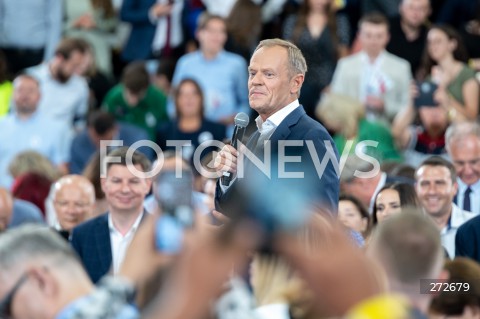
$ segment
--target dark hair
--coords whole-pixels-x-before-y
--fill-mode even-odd
[[[149,87],[150,83],[150,78],[144,62],[140,61],[136,61],[127,65],[122,73],[122,77],[121,82],[130,92],[134,94],[138,94],[145,90]]]
[[[111,161],[107,162],[107,173],[111,166],[116,165],[128,166],[127,159],[127,153],[130,147],[121,147],[115,149],[109,153],[108,153],[107,157],[114,157],[120,160],[117,162],[113,162]],[[148,172],[151,168],[151,161],[142,153],[137,150],[135,150],[131,156],[131,160],[133,165],[140,165],[143,172]]]
[[[176,115],[177,119],[179,119],[181,115],[179,109],[178,98],[179,100],[180,91],[183,85],[187,83],[191,83],[195,88],[200,98],[201,107],[200,108],[200,114],[203,119],[204,115],[204,99],[203,92],[200,86],[197,81],[194,80],[189,78],[186,78],[181,81],[176,87],[174,91],[174,99],[176,111]]]
[[[21,199],[29,202],[37,206],[45,217],[45,201],[49,194],[50,189],[52,181],[46,177],[38,173],[32,172],[28,172],[16,178],[12,187],[12,196],[15,198]]]
[[[311,10],[310,1],[304,0],[298,12],[297,16],[297,20],[293,32],[292,37],[292,41],[298,45],[300,38],[302,32],[307,26],[307,16]],[[335,9],[332,1],[326,5],[327,25],[330,31],[334,48],[338,47],[337,20],[336,16],[337,12]],[[338,58],[338,50],[335,50],[335,58]]]
[[[0,84],[4,83],[5,82],[9,79],[7,64],[7,61],[4,53],[0,48]]]
[[[369,23],[377,25],[386,25],[388,31],[389,27],[389,22],[385,15],[379,12],[372,12],[367,14],[363,15],[359,21],[358,25],[359,29],[364,23]]]
[[[342,201],[349,201],[355,205],[360,214],[362,218],[366,218],[367,220],[367,225],[366,229],[362,234],[364,238],[368,237],[371,231],[372,227],[372,219],[367,209],[363,203],[356,197],[352,195],[343,193],[339,195],[339,202]]]
[[[162,59],[159,63],[156,72],[156,76],[165,75],[169,82],[173,81],[172,80],[176,65],[176,60],[172,58],[162,58]]]
[[[449,161],[440,156],[431,156],[422,162],[417,168],[415,172],[415,177],[417,178],[418,171],[424,166],[438,166],[445,167],[450,171],[451,179],[452,183],[455,183],[457,178],[456,171],[454,165]]]
[[[112,0],[91,0],[92,7],[102,12],[104,18],[111,18],[116,16],[115,10],[112,3]]]
[[[455,40],[457,44],[455,49],[453,52],[453,56],[455,60],[460,61],[466,63],[468,62],[468,53],[466,49],[462,38],[458,32],[453,28],[447,25],[434,25],[430,27],[429,32],[434,29],[438,30],[442,32],[446,35],[449,40]],[[428,77],[431,73],[431,68],[437,64],[430,56],[428,52],[428,44],[425,46],[422,58],[422,62],[416,77],[420,80],[423,80]]]
[[[55,55],[58,55],[68,60],[74,52],[78,51],[82,54],[84,54],[91,50],[90,44],[85,40],[78,38],[64,38],[57,46],[55,51]]]
[[[103,135],[114,128],[116,125],[116,121],[114,116],[110,113],[106,112],[102,110],[95,110],[90,113],[87,119],[87,125],[89,128],[93,128],[96,133],[100,135]]]
[[[379,190],[375,197],[372,214],[373,225],[376,225],[378,222],[377,215],[376,201],[379,194],[388,189],[394,190],[399,194],[400,204],[401,208],[403,209],[407,207],[417,208],[421,208],[414,186],[410,184],[406,183],[394,183],[392,184],[386,185]]]
[[[444,267],[449,273],[448,283],[469,283],[469,288],[468,293],[460,292],[441,292],[432,299],[430,306],[430,311],[437,314],[441,314],[449,316],[455,316],[460,315],[463,313],[466,306],[480,308],[480,265],[473,260],[463,257],[457,257],[455,260],[447,261]]]

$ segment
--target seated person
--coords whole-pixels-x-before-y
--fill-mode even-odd
[[[145,130],[137,126],[126,123],[117,123],[113,115],[102,110],[98,110],[92,112],[89,116],[87,122],[87,128],[76,135],[72,142],[70,150],[70,159],[69,168],[71,173],[76,174],[80,174],[84,169],[95,152],[99,150],[101,145],[101,140],[121,140],[124,146],[130,146],[138,141],[145,140],[149,140],[149,136]],[[153,148],[143,147],[138,150],[140,150],[152,160],[154,156]]]
[[[416,167],[431,155],[441,155],[446,156],[445,139],[445,133],[449,123],[448,115],[446,109],[438,105],[415,105],[413,100],[395,117],[392,127],[392,132],[398,147],[404,151],[405,162],[411,166]],[[417,117],[419,118],[419,125],[414,124]],[[420,93],[415,88],[415,96]],[[433,99],[431,104],[437,104]]]
[[[394,143],[392,136],[389,130],[383,123],[372,121],[367,121],[365,117],[365,109],[360,102],[350,97],[331,93],[325,96],[321,101],[317,109],[317,115],[322,122],[332,134],[336,146],[340,155],[355,153],[357,147],[361,147],[363,152],[372,156],[381,162],[385,160],[401,160],[401,156],[396,149]],[[364,143],[372,141],[379,142],[377,146]],[[344,148],[349,146],[349,150]]]
[[[175,140],[185,140],[190,141],[191,146],[187,147],[182,150],[185,159],[192,160],[193,153],[200,144],[210,141],[222,141],[226,136],[226,128],[224,125],[207,120],[204,115],[203,93],[198,83],[190,78],[180,81],[174,94],[174,101],[176,108],[176,120],[172,122],[165,124],[159,128],[157,138],[157,143],[162,150],[171,149],[176,147],[172,145],[168,145],[168,141]]]

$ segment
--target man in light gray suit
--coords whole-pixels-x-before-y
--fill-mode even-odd
[[[367,119],[380,119],[391,121],[401,108],[407,105],[409,98],[409,87],[412,77],[409,62],[389,53],[385,49],[389,39],[389,29],[388,20],[382,15],[378,13],[373,13],[364,16],[360,21],[359,38],[362,50],[356,54],[340,59],[334,74],[331,86],[332,92],[349,96],[363,102],[367,111]]]

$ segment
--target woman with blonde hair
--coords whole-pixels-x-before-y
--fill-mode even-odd
[[[355,153],[357,147],[361,147],[363,153],[370,155],[380,161],[389,160],[401,161],[401,157],[394,145],[394,141],[390,130],[380,122],[371,122],[366,120],[365,115],[365,109],[359,101],[347,96],[330,93],[323,97],[316,110],[316,114],[319,119],[332,134],[335,144],[340,155],[344,153],[348,154]],[[378,145],[372,144],[372,142],[378,142]]]

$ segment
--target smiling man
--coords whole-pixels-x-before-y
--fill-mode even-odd
[[[416,182],[415,188],[422,207],[425,213],[429,215],[434,221],[440,230],[442,243],[451,258],[455,257],[455,236],[458,228],[475,215],[461,209],[453,203],[453,199],[457,191],[458,186],[456,180],[455,168],[451,163],[439,156],[432,156],[421,164],[417,169],[415,174]]]
[[[282,177],[281,171],[290,172],[297,172],[302,175],[300,183],[307,186],[309,192],[307,196],[311,202],[321,205],[323,209],[333,212],[337,210],[339,191],[339,178],[336,171],[338,155],[334,149],[334,144],[329,134],[323,126],[308,116],[298,100],[307,69],[306,63],[302,53],[293,43],[279,39],[269,39],[260,42],[250,60],[248,85],[250,107],[260,114],[255,121],[259,130],[252,135],[246,145],[248,149],[261,159],[268,158],[264,142],[268,142],[271,150],[272,165],[270,173],[273,180],[279,181]],[[228,186],[219,184],[216,191],[216,202],[218,210],[225,211],[223,204],[229,201],[229,195],[239,182],[248,187],[256,183],[248,179],[258,174],[252,172],[253,166],[245,159],[245,179],[241,176]],[[215,160],[217,171],[237,173],[237,158],[240,154],[231,145],[224,147]],[[325,166],[320,165],[324,159],[328,159]],[[263,174],[269,173],[263,170]],[[297,213],[292,210],[291,214]]]
[[[106,159],[106,176],[101,178],[101,187],[105,194],[109,209],[107,213],[84,223],[73,229],[71,240],[72,246],[76,250],[93,282],[96,282],[112,268],[113,274],[117,273],[123,261],[127,249],[145,213],[143,206],[145,196],[149,193],[151,185],[151,179],[137,176],[139,172],[150,172],[151,164],[147,157],[141,153],[135,151],[131,159],[133,166],[127,165],[127,147],[122,147],[111,152]]]

